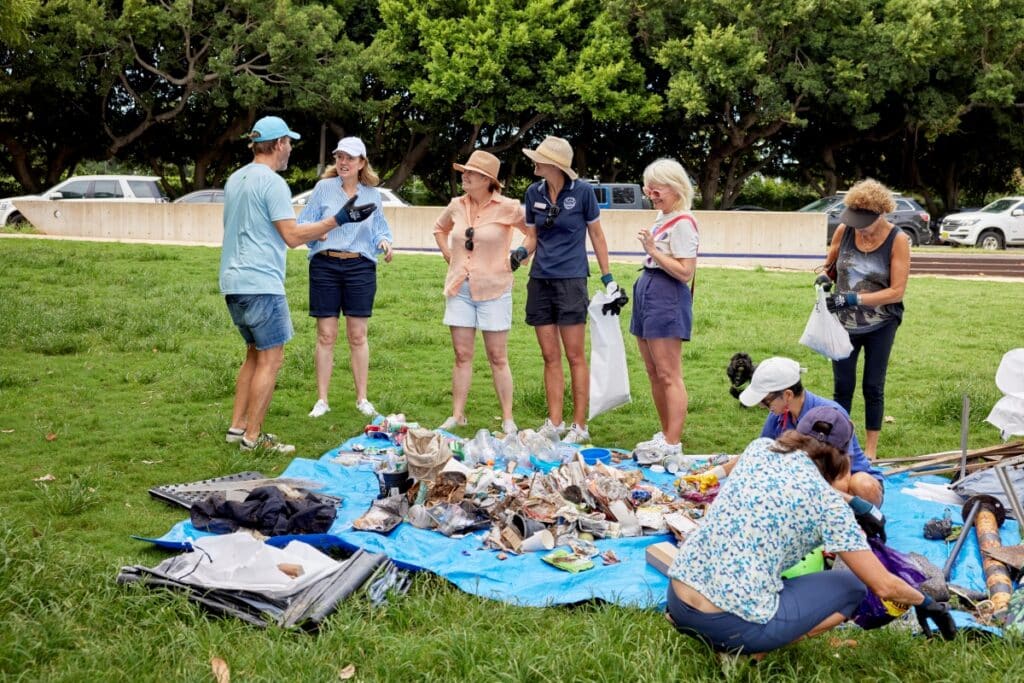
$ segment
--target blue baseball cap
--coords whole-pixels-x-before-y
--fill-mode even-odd
[[[263,142],[275,140],[286,136],[296,140],[301,139],[301,135],[290,130],[284,120],[275,116],[265,116],[256,122],[250,135],[251,142]]]
[[[813,437],[824,443],[831,445],[842,453],[846,453],[854,432],[853,424],[847,416],[839,409],[829,406],[818,406],[808,411],[798,422],[796,430],[802,434]]]

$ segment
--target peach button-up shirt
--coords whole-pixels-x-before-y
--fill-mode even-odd
[[[465,195],[453,198],[435,222],[434,235],[444,235],[448,241],[451,257],[444,287],[446,296],[456,296],[464,280],[469,279],[470,293],[473,301],[495,300],[512,287],[513,279],[509,258],[515,229],[526,235],[524,208],[518,201],[495,192],[487,203],[475,211],[469,197]],[[466,231],[471,225],[474,229],[472,252],[466,249]]]

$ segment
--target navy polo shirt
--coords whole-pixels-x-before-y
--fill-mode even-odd
[[[536,230],[537,245],[530,273],[532,278],[553,279],[586,278],[589,274],[586,246],[587,227],[600,219],[600,211],[593,188],[589,183],[576,179],[563,186],[555,203],[558,208],[558,214],[546,228],[551,205],[545,180],[534,183],[527,189],[525,197],[525,222],[528,228]]]
[[[800,414],[794,423],[788,414],[780,416],[770,412],[762,430],[761,437],[776,439],[785,431],[796,428],[796,423],[811,409],[816,407],[825,406],[836,408],[849,418],[848,413],[835,401],[816,395],[805,389],[803,406]],[[851,473],[866,472],[884,485],[883,475],[879,469],[873,466],[864,453],[855,433],[848,447],[848,452],[851,459]]]

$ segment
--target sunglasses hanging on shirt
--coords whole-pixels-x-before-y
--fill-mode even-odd
[[[465,234],[466,239],[465,244],[465,249],[468,251],[473,251],[474,247],[473,239],[474,235],[474,227],[471,226],[466,229]]]
[[[547,228],[552,227],[555,219],[560,214],[560,208],[556,203],[548,206],[546,213],[546,217],[542,227]]]

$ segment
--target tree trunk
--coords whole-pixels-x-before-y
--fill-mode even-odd
[[[388,180],[384,183],[384,187],[391,189],[396,189],[402,186],[412,174],[416,167],[428,153],[430,145],[433,140],[433,133],[425,133],[417,142],[413,143],[417,133],[413,133],[413,137],[410,141],[410,145],[395,171]]]

